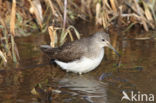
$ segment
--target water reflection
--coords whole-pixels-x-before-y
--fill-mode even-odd
[[[134,90],[143,93],[151,93],[156,94],[156,68],[155,70],[156,64],[156,43],[155,39],[140,40],[127,37],[127,38],[117,37],[118,32],[116,32],[111,34],[112,44],[121,54],[121,65],[118,72],[115,65],[117,63],[117,59],[116,55],[112,55],[113,52],[109,49],[106,48],[105,57],[100,66],[93,71],[86,74],[80,75],[82,76],[72,73],[67,73],[61,69],[57,66],[51,65],[41,65],[48,61],[46,57],[38,50],[40,44],[46,44],[42,42],[46,42],[49,40],[37,35],[34,37],[23,38],[23,39],[19,38],[17,43],[21,57],[21,59],[19,67],[13,67],[19,69],[13,69],[12,65],[8,66],[12,70],[6,70],[0,71],[0,103],[5,103],[3,102],[11,103],[20,102],[27,103],[40,103],[36,100],[35,96],[31,95],[30,91],[38,84],[42,84],[44,90],[48,84],[50,88],[62,91],[60,94],[52,95],[52,103],[96,103],[121,103],[122,90],[130,91]],[[86,29],[84,31],[87,35]],[[155,33],[149,35],[155,35]],[[104,75],[101,77],[102,73]]]
[[[61,79],[59,83],[62,87],[63,88],[67,88],[71,90],[76,93],[77,95],[81,94],[81,97],[87,101],[91,103],[95,103],[93,102],[100,103],[108,103],[107,100],[107,85],[109,84],[102,82],[101,82],[97,80],[93,77],[89,75],[74,75],[68,74],[63,78]],[[80,94],[77,94],[78,92]]]

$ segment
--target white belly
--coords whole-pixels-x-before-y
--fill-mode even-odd
[[[80,60],[72,61],[74,62],[69,62],[67,63],[56,60],[55,61],[61,68],[67,71],[71,71],[72,72],[81,74],[84,73],[88,72],[95,69],[101,62],[103,58],[104,54],[104,49],[102,49],[100,53],[97,57],[93,59],[93,58],[82,57]]]

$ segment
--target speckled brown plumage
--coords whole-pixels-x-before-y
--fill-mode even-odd
[[[96,35],[92,35],[86,38],[83,38],[79,40],[75,40],[74,42],[66,43],[64,45],[57,48],[50,48],[52,47],[46,48],[48,47],[41,46],[41,50],[46,54],[52,59],[56,59],[63,62],[69,62],[74,60],[79,59],[84,55],[90,57],[92,57],[92,54],[96,56],[96,54],[100,53],[98,51],[98,49],[102,49],[97,47],[99,46],[96,46],[95,41],[94,43],[94,38],[96,38],[97,32]],[[110,41],[109,39],[109,35],[107,34],[105,34],[106,37],[105,38],[109,41]],[[91,45],[93,46],[90,46]]]

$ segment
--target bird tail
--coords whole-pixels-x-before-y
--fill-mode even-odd
[[[40,45],[40,47],[41,51],[48,55],[49,57],[53,58],[53,56],[57,50],[57,48],[53,48],[49,45]]]
[[[53,48],[49,45],[40,45],[40,49],[44,52],[50,51],[48,50]]]
[[[53,48],[49,45],[40,45],[40,47],[41,51],[47,55],[50,59],[50,60],[49,64],[53,64],[56,65],[56,64],[55,61],[54,63],[55,59],[53,59],[53,55],[55,51],[56,48]]]

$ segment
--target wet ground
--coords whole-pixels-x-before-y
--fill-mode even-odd
[[[133,90],[136,95],[137,93],[136,99],[139,101],[138,96],[142,94],[147,94],[148,99],[150,94],[156,95],[156,38],[156,32],[145,33],[139,34],[141,36],[138,36],[133,33],[119,34],[118,30],[111,33],[111,38],[112,44],[117,50],[122,55],[119,61],[119,59],[110,49],[106,49],[105,56],[100,66],[93,71],[82,75],[71,73],[67,73],[55,65],[50,65],[47,58],[39,49],[39,45],[43,44],[47,44],[49,40],[48,35],[39,33],[35,33],[28,37],[20,38],[16,38],[16,41],[21,59],[19,65],[8,64],[11,65],[6,68],[9,70],[0,70],[0,103],[121,103],[122,95],[123,97],[122,91],[124,91],[128,94],[131,100],[131,93]],[[88,31],[83,30],[80,32],[86,34],[91,33],[97,31]],[[144,97],[142,102],[138,102],[136,103],[146,103],[146,98]],[[129,103],[131,102],[125,99],[122,102],[123,103]],[[120,62],[120,66],[118,68],[117,64]],[[125,34],[127,36],[120,36]],[[89,27],[86,29],[91,30]]]

